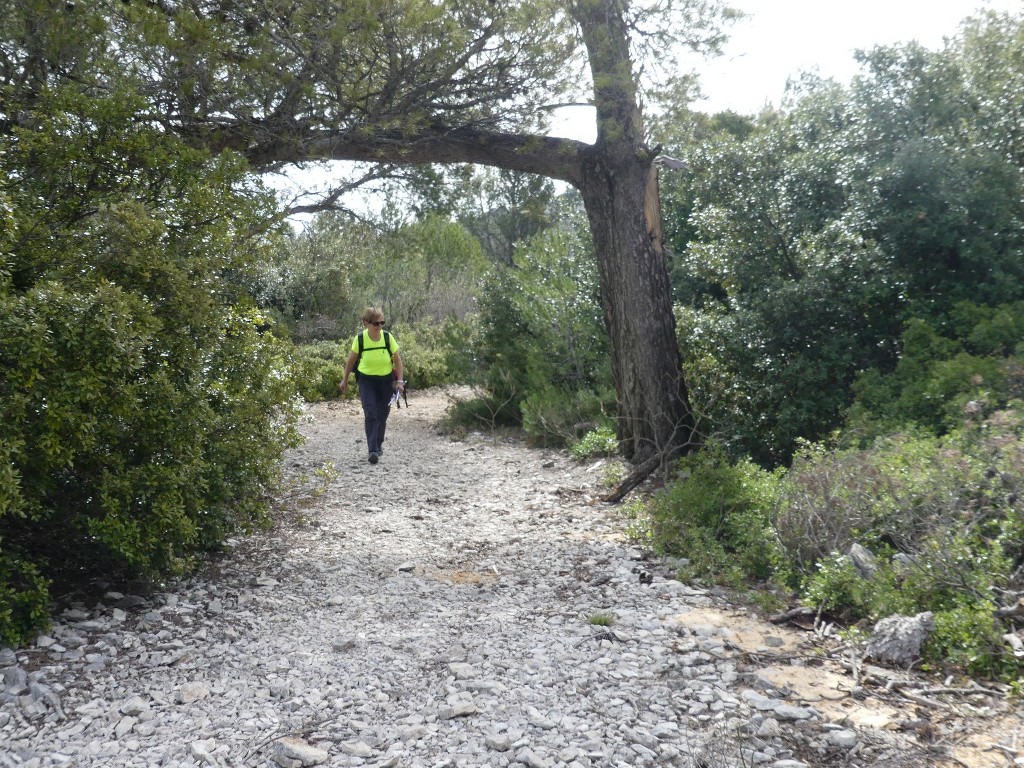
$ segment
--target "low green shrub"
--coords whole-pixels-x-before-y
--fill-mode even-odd
[[[615,456],[618,451],[618,439],[613,426],[600,426],[589,431],[580,438],[570,444],[570,453],[576,459],[581,461],[596,457]]]
[[[817,562],[814,572],[806,576],[803,585],[802,597],[804,602],[824,611],[837,613],[858,618],[870,613],[871,600],[869,586],[848,556],[834,552]]]
[[[879,440],[868,450],[841,450],[813,446],[804,451],[782,484],[776,530],[782,567],[776,573],[801,592],[805,602],[850,622],[933,611],[937,623],[923,651],[924,661],[934,668],[957,667],[972,673],[1015,679],[1023,667],[1000,639],[1007,629],[996,616],[998,594],[1018,594],[1024,586],[1018,566],[1024,561],[1024,506],[1019,492],[1024,482],[1024,445],[1020,442],[1021,418],[1015,413],[1000,412],[981,424],[970,425],[941,439],[927,434],[893,436]],[[874,571],[860,574],[848,554],[854,542],[868,549],[875,557]]]
[[[1023,665],[1009,651],[1001,636],[1008,630],[993,614],[993,604],[983,600],[976,603],[936,612],[933,630],[921,650],[925,669],[965,671],[972,675],[990,679],[999,679],[1011,682],[1019,680]]]
[[[564,390],[548,386],[530,393],[520,404],[523,427],[531,443],[535,445],[560,447],[573,442],[600,422],[607,421],[606,411],[609,399],[613,405],[615,400],[607,395],[603,398],[590,390]]]
[[[630,507],[631,533],[660,553],[688,559],[683,576],[697,576],[733,586],[763,579],[801,594],[803,602],[847,623],[872,622],[893,614],[912,615],[928,610],[936,614],[935,628],[922,651],[922,664],[934,670],[956,670],[1013,681],[1021,676],[1024,666],[1001,638],[1011,628],[998,618],[1001,595],[1013,600],[1024,588],[1024,414],[1013,408],[970,423],[942,438],[920,431],[879,438],[867,449],[842,448],[835,444],[805,444],[788,472],[767,473],[747,460],[731,461],[717,444],[679,462],[680,477],[643,505]],[[854,543],[866,549],[874,560],[862,571],[849,555]]]
[[[442,430],[450,434],[459,434],[467,431],[492,430],[501,428],[521,426],[521,419],[517,408],[508,400],[501,400],[488,392],[475,397],[453,402],[446,412],[441,424]]]
[[[343,377],[348,351],[347,345],[341,342],[329,341],[321,341],[294,347],[293,357],[300,394],[307,402],[315,402],[339,397],[338,386]]]
[[[494,266],[485,282],[480,299],[480,354],[482,379],[472,377],[496,397],[520,410],[524,426],[534,443],[559,446],[581,434],[580,425],[594,421],[600,412],[605,390],[611,387],[609,343],[602,322],[597,275],[590,242],[579,233],[586,230],[568,226],[548,229],[516,247],[514,266]],[[581,212],[574,213],[570,220],[582,223]]]
[[[8,553],[0,553],[0,645],[12,646],[47,626],[49,620],[49,581],[41,576],[37,568],[30,563]]]
[[[423,389],[447,384],[466,383],[480,378],[483,374],[479,358],[479,347],[482,335],[476,318],[472,316],[464,320],[448,318],[440,322],[428,321],[396,327],[396,335],[400,342],[406,378],[413,389]]]
[[[895,372],[884,374],[873,368],[861,373],[853,385],[855,399],[848,412],[845,433],[862,448],[879,436],[909,429],[923,429],[934,435],[943,435],[960,427],[966,419],[982,419],[1024,395],[1024,366],[1016,353],[1024,347],[1020,340],[1024,331],[1024,302],[997,307],[984,307],[967,303],[957,304],[948,327],[941,329],[921,319],[908,320],[900,340],[901,356]]]
[[[679,461],[679,469],[682,479],[672,484],[652,499],[649,510],[651,544],[658,553],[687,558],[696,574],[732,584],[746,579],[765,579],[771,575],[773,555],[772,519],[777,501],[779,474],[765,471],[746,459],[733,463],[719,446],[709,446],[702,451]]]

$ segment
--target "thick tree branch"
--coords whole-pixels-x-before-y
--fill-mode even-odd
[[[260,169],[291,162],[318,160],[340,160],[387,163],[395,165],[471,163],[542,175],[561,180],[578,187],[582,184],[582,164],[594,150],[589,144],[569,139],[514,134],[468,128],[439,129],[414,132],[394,131],[322,131],[271,139],[241,147],[237,132],[225,133],[217,143],[221,148],[233,148],[245,154],[256,169]]]

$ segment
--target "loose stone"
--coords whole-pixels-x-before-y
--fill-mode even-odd
[[[661,562],[628,541],[622,516],[599,503],[602,473],[559,454],[480,434],[453,441],[436,433],[434,412],[401,409],[389,420],[387,458],[374,467],[377,482],[365,484],[366,460],[355,438],[363,433],[359,406],[346,401],[313,406],[301,429],[309,440],[290,453],[283,469],[297,482],[331,462],[338,470],[296,518],[285,518],[277,529],[234,540],[213,571],[186,578],[162,591],[136,596],[125,589],[74,602],[36,642],[22,649],[0,648],[0,768],[135,768],[252,766],[370,768],[613,768],[693,765],[702,753],[708,766],[803,767],[784,746],[790,738],[828,750],[852,750],[863,742],[853,729],[808,726],[824,718],[781,685],[760,680],[755,663],[738,649],[739,633],[710,623],[716,607],[730,608],[721,596],[674,580],[682,562]],[[773,626],[756,645],[769,657],[784,631]],[[611,626],[593,626],[590,617],[610,616]]]

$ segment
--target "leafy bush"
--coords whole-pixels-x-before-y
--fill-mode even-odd
[[[579,436],[599,422],[607,420],[606,412],[614,406],[614,395],[608,391],[603,398],[588,390],[564,390],[548,387],[531,393],[520,405],[524,430],[533,444],[560,447],[577,440]]]
[[[778,490],[778,475],[761,469],[747,459],[732,464],[720,447],[709,446],[705,450],[681,460],[678,467],[682,477],[652,499],[649,510],[651,544],[659,553],[688,558],[695,573],[730,583],[738,583],[747,578],[762,579],[770,576],[773,556],[771,531]]]
[[[813,446],[804,451],[782,484],[776,529],[781,565],[776,574],[801,591],[806,602],[853,621],[932,610],[937,624],[924,650],[924,659],[933,666],[958,665],[974,673],[1014,677],[1022,667],[999,639],[1006,630],[995,615],[997,594],[1017,594],[1022,586],[1019,566],[1024,560],[1024,503],[1019,491],[1024,483],[1024,446],[1021,442],[1022,418],[1015,412],[1000,412],[982,424],[968,426],[941,439],[928,435],[902,435],[878,440],[869,450],[842,450]],[[869,576],[859,573],[848,554],[854,542],[865,547],[876,556],[876,568]]]
[[[927,667],[941,670],[946,669],[965,670],[971,674],[991,679],[1000,679],[1012,682],[1019,681],[1023,666],[1008,650],[1002,636],[1008,629],[994,616],[992,604],[982,600],[978,602],[935,613],[935,628],[921,650]]]
[[[920,538],[923,529],[955,525],[962,511],[959,504],[969,463],[958,466],[943,454],[940,441],[929,436],[899,435],[882,440],[870,451],[832,450],[822,446],[810,446],[795,459],[781,486],[781,508],[775,525],[779,540],[799,578],[810,576],[817,564],[835,552],[846,553],[855,542],[871,548],[888,547],[906,551]]]
[[[567,438],[576,436],[577,425],[596,420],[611,381],[607,338],[603,330],[595,265],[588,242],[580,235],[581,229],[551,229],[536,236],[516,250],[516,267],[495,266],[487,280],[481,302],[482,339],[480,347],[482,365],[486,372],[483,386],[500,402],[508,402],[513,409],[521,412],[519,418],[529,423],[527,430],[539,443],[564,443]],[[559,409],[569,412],[560,416]]]
[[[504,427],[519,427],[521,415],[509,400],[501,400],[491,393],[482,393],[475,397],[453,402],[447,410],[441,424],[442,429],[449,434],[461,434],[467,431],[484,430],[492,430]]]
[[[576,459],[581,461],[598,456],[614,456],[618,451],[618,440],[614,429],[609,426],[600,426],[591,430],[570,445],[570,453]]]
[[[802,593],[804,601],[824,611],[833,612],[852,613],[858,617],[870,614],[871,600],[870,590],[864,578],[860,575],[851,558],[837,552],[833,552],[816,563],[816,571],[807,576]]]
[[[345,364],[349,353],[348,345],[342,341],[323,341],[300,345],[294,347],[293,356],[300,395],[309,403],[337,398],[339,394],[338,386],[344,375]]]
[[[449,384],[470,382],[479,371],[479,350],[481,335],[476,317],[471,315],[465,320],[448,318],[441,322],[428,321],[398,326],[396,332],[402,348],[401,352],[407,380],[412,388],[421,389]]]
[[[855,399],[847,418],[847,433],[866,445],[873,437],[915,426],[939,436],[957,428],[968,418],[982,418],[1024,394],[1024,367],[1019,359],[1010,355],[1020,343],[1018,333],[1024,334],[1024,302],[996,307],[983,307],[968,303],[957,304],[952,313],[956,323],[943,332],[924,320],[909,320],[900,340],[902,355],[894,372],[885,374],[873,369],[862,373],[854,384]]]
[[[13,646],[46,626],[49,620],[49,582],[40,575],[36,567],[15,557],[0,552],[0,645]]]
[[[46,621],[41,607],[50,590],[68,589],[90,578],[157,577],[182,572],[197,554],[217,548],[231,531],[251,529],[265,521],[268,493],[278,477],[281,451],[294,440],[291,417],[294,388],[283,344],[266,331],[266,318],[251,309],[238,281],[271,239],[272,201],[253,186],[241,161],[227,153],[215,159],[179,144],[137,116],[137,101],[120,93],[92,100],[77,93],[48,93],[36,103],[35,129],[0,138],[0,176],[18,238],[5,243],[0,272],[0,453],[0,636],[10,641],[24,638]]]
[[[766,472],[747,460],[732,462],[717,444],[680,462],[680,477],[640,509],[633,508],[632,534],[646,540],[657,552],[689,559],[689,573],[738,587],[749,580],[769,580],[801,594],[804,602],[847,622],[874,621],[894,613],[909,615],[932,610],[937,624],[922,652],[924,664],[935,669],[954,668],[1013,681],[1024,669],[1000,638],[1008,629],[997,615],[1001,596],[1014,601],[1024,588],[1024,413],[1010,409],[970,423],[942,438],[919,431],[880,438],[866,450],[823,444],[805,444],[789,471]],[[866,549],[874,559],[871,569],[863,574],[849,553],[855,543]]]

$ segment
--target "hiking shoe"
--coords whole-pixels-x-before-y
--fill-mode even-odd
[[[379,454],[376,452],[369,452],[369,464],[377,464],[379,459]]]

